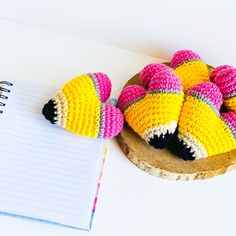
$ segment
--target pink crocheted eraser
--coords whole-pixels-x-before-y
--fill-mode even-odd
[[[154,75],[150,82],[149,87],[149,91],[156,91],[158,90],[160,92],[178,92],[182,90],[182,84],[180,80],[177,76],[173,71],[169,69],[170,70],[164,70],[159,72]]]
[[[235,93],[236,93],[236,68],[229,67],[231,68],[224,69],[217,73],[214,79],[214,81],[220,89],[221,93],[222,93],[224,98],[225,98],[229,97]]]
[[[124,119],[122,112],[117,108],[114,106],[110,104],[104,104],[104,106],[103,108],[105,112],[105,118],[104,116],[102,120],[103,138],[110,138],[114,137],[120,133],[123,127]]]
[[[171,69],[167,66],[163,64],[157,63],[151,63],[153,64],[149,64],[146,66],[144,68],[140,73],[140,79],[146,89],[148,89],[148,88],[150,81],[156,73],[157,73],[164,70],[168,70]]]
[[[222,97],[220,90],[217,85],[211,82],[203,82],[191,88],[187,93],[196,97],[200,100],[202,100],[208,103],[213,103],[217,110],[220,110],[220,108],[223,102]]]
[[[176,52],[173,56],[171,60],[171,66],[172,68],[176,68],[180,65],[189,61],[200,61],[202,60],[200,56],[196,53],[194,51],[185,49],[186,50],[180,50]]]
[[[99,72],[97,73],[93,73],[92,76],[96,79],[95,84],[98,95],[99,93],[99,97],[102,103],[103,102],[104,102],[110,97],[112,86],[111,82],[109,78],[106,74]]]
[[[146,91],[143,87],[136,85],[130,85],[122,90],[119,96],[118,101],[118,107],[123,111],[130,105],[137,101],[145,96],[147,92]]]
[[[233,66],[227,65],[221,65],[217,67],[213,70],[212,71],[210,75],[210,78],[214,80],[217,74],[223,70],[226,69],[233,68]]]
[[[234,112],[228,112],[224,113],[221,113],[221,117],[223,117],[223,118],[234,130],[235,132],[236,130],[236,113]]]

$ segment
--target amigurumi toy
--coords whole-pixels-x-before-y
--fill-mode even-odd
[[[223,95],[223,103],[226,108],[231,111],[236,112],[236,68],[231,67],[233,66],[226,65],[222,65],[224,66],[220,66],[214,69],[211,74],[211,78],[215,84],[219,87],[221,92]]]
[[[73,79],[67,82],[61,90],[57,93],[55,97],[49,100],[47,104],[44,105],[42,112],[46,119],[48,119],[52,124],[56,124],[61,127],[78,135],[96,138],[111,138],[117,135],[122,130],[124,118],[120,110],[114,106],[105,102],[109,98],[111,91],[111,83],[107,75],[102,73],[91,73],[87,74],[84,74]]]
[[[166,146],[176,129],[180,110],[181,108],[184,95],[181,82],[174,72],[167,66],[160,64],[153,64],[146,66],[140,74],[140,78],[147,90],[142,87],[137,85],[133,85],[126,87],[122,90],[118,100],[118,105],[122,111],[126,120],[130,127],[144,139],[148,143],[156,148],[163,148]]]
[[[174,71],[180,79],[183,85],[184,91],[185,92],[187,92],[193,86],[205,81],[209,81],[209,71],[207,65],[202,60],[200,56],[196,53],[190,50],[178,50],[173,56],[171,60],[171,67],[172,67]]]
[[[148,89],[149,85],[150,82],[152,78],[156,73],[160,73],[162,71],[169,70],[171,69],[164,64],[156,63],[151,63],[144,67],[142,71],[140,73],[140,79],[142,83],[143,84],[145,89]]]
[[[222,102],[222,95],[217,85],[211,82],[203,82],[191,88],[187,94],[181,110],[178,125],[178,153],[184,160],[191,160],[208,157],[230,151],[236,148],[236,113],[230,112],[220,114],[219,112]]]

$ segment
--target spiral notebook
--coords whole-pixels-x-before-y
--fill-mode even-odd
[[[100,184],[101,172],[104,162],[106,147],[106,140],[102,139],[93,139],[77,136],[55,125],[51,125],[41,114],[42,107],[57,91],[57,89],[18,81],[1,81],[0,86],[0,148],[1,152],[0,159],[0,214],[18,217],[87,230],[91,228],[92,221],[97,199],[97,195]]]

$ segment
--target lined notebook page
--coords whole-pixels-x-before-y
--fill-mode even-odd
[[[105,139],[91,139],[77,136],[45,120],[41,113],[42,107],[58,90],[28,84],[17,81],[13,81],[14,85],[10,87],[11,91],[10,94],[2,93],[9,96],[5,107],[0,107],[3,111],[0,117],[0,212],[39,219],[79,228],[85,229],[89,229],[90,220],[101,166],[104,153],[105,143]]]

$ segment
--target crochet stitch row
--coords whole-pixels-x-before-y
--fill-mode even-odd
[[[209,73],[207,65],[202,60],[200,56],[196,53],[190,50],[178,50],[173,56],[171,62],[171,66],[174,70],[175,72],[182,82],[184,87],[184,91],[186,92],[195,85],[205,81],[209,81]]]
[[[213,70],[210,77],[208,67],[198,54],[190,50],[180,50],[173,55],[170,68],[163,64],[157,64],[153,63],[144,67],[140,74],[140,79],[145,88],[135,85],[129,86],[122,91],[119,97],[118,104],[122,111],[127,122],[132,129],[136,132],[147,142],[156,148],[165,147],[167,139],[170,139],[178,126],[177,142],[180,150],[179,155],[186,160],[192,160],[206,157],[229,151],[236,148],[236,69],[231,66],[223,65]],[[220,113],[221,106],[223,101],[226,108],[231,111],[224,113]],[[181,81],[186,96],[183,104],[182,89]],[[214,83],[210,83],[211,78]]]
[[[184,158],[187,159],[195,159],[203,158],[232,150],[232,149],[236,148],[236,143],[231,127],[234,127],[235,123],[232,123],[232,114],[223,114],[224,120],[219,114],[219,110],[222,103],[222,96],[218,87],[214,84],[210,82],[205,82],[193,87],[188,93],[185,100],[180,114],[178,126],[178,137],[183,146],[182,146],[186,151]],[[196,92],[202,96],[193,96]]]
[[[183,95],[184,94],[158,93],[156,94],[148,94],[142,99],[132,104],[124,111],[124,115],[127,122],[132,125],[133,129],[142,137],[148,142],[156,135],[159,137],[166,132],[169,131],[169,133],[174,133],[176,127],[180,109],[182,103]],[[158,126],[161,130],[164,125],[166,126],[166,130],[162,132],[158,130]]]
[[[224,65],[218,67],[212,71],[211,76],[212,79],[217,85],[220,89],[221,93],[223,94],[224,102],[225,107],[226,107],[230,110],[236,112],[236,68],[231,67],[233,66]]]
[[[162,64],[151,64],[146,66],[140,74],[140,78],[143,82],[148,90],[147,92],[143,87],[136,85],[129,86],[123,89],[118,100],[118,105],[122,111],[127,122],[133,129],[137,133],[148,143],[157,148],[163,148],[175,131],[177,126],[177,122],[183,99],[182,83],[171,69]]]
[[[121,130],[123,126],[123,116],[120,110],[110,104],[103,103],[109,98],[111,90],[111,83],[107,75],[100,73],[89,73],[77,77],[67,82],[54,98],[52,99],[44,106],[43,111],[44,116],[52,122],[72,132],[84,136],[95,138],[110,138],[116,136]]]

